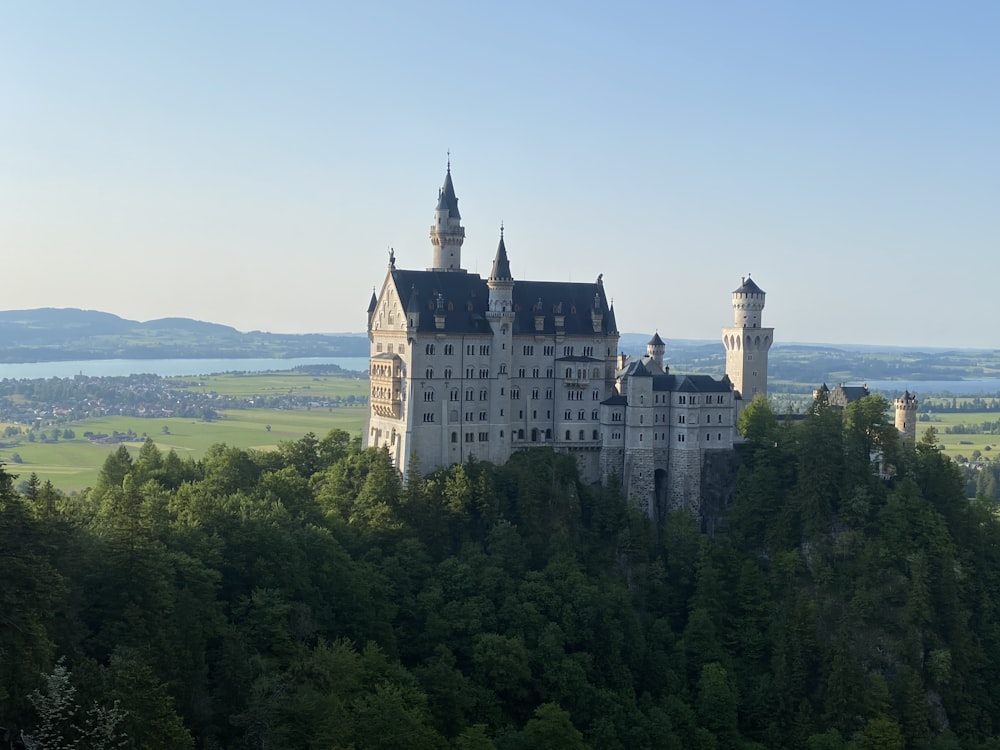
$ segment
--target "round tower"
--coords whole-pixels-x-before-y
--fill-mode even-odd
[[[435,213],[434,222],[430,228],[430,238],[433,250],[431,271],[464,271],[461,264],[461,250],[465,237],[465,229],[461,225],[461,217],[451,175],[449,158],[444,184],[439,192],[439,198]]]
[[[918,403],[915,394],[910,394],[907,389],[900,398],[895,399],[895,426],[904,442],[911,445],[915,444],[916,436],[917,410]]]
[[[647,356],[658,364],[662,369],[663,365],[665,352],[665,344],[656,331],[654,335],[647,344]]]
[[[723,328],[723,342],[726,349],[726,373],[741,396],[744,405],[748,404],[757,393],[767,396],[768,353],[773,340],[773,328],[761,328],[766,293],[748,276],[741,279],[741,285],[731,294],[734,317],[733,325]]]

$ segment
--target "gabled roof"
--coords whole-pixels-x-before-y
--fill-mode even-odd
[[[374,289],[373,289],[371,297],[367,311],[370,314],[375,311],[377,304],[377,297]]]
[[[449,164],[443,186],[439,192],[439,198],[437,210],[444,210],[448,211],[450,217],[457,219],[461,218],[458,207],[458,200],[455,191],[451,175]]]
[[[592,314],[597,301],[597,312],[603,315],[598,336],[615,332],[614,323],[602,285],[594,282],[515,281],[512,292],[514,311],[513,334],[555,335],[557,316],[564,323],[559,330],[566,335],[595,335]],[[489,297],[488,282],[477,274],[428,270],[424,271],[389,268],[391,281],[406,310],[417,309],[432,313],[437,309],[438,296],[443,297],[445,310],[445,333],[491,333],[491,328],[486,320]],[[419,320],[418,331],[441,333],[431,315],[424,315]],[[542,328],[536,328],[535,317],[542,317]]]
[[[758,294],[762,295],[766,293],[748,276],[742,279],[740,287],[733,291],[733,294],[741,293],[746,294]]]
[[[708,375],[682,375],[666,374],[668,375],[655,376],[653,380],[653,391],[661,391],[691,393],[726,393],[732,390],[731,383],[727,377],[718,380]]]

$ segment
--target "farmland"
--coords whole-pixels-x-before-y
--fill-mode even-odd
[[[198,458],[213,444],[221,443],[242,448],[273,449],[281,441],[298,439],[310,431],[321,437],[332,429],[343,429],[355,434],[361,433],[367,410],[359,406],[326,410],[245,409],[220,412],[220,419],[209,421],[180,418],[99,417],[66,424],[77,437],[50,442],[6,441],[0,451],[0,460],[8,464],[8,469],[23,479],[33,471],[43,480],[49,479],[55,487],[66,492],[77,491],[94,484],[99,470],[105,459],[118,446],[93,442],[83,437],[84,432],[109,434],[135,432],[137,440],[121,443],[136,453],[147,435],[164,451],[175,450],[179,456]],[[13,463],[15,453],[20,457],[22,463]]]

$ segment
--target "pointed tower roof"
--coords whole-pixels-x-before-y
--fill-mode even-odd
[[[614,310],[613,300],[609,307],[608,322],[608,332],[618,333],[618,329]]]
[[[664,341],[659,337],[658,332],[655,332],[654,335],[648,343],[647,346],[665,346]]]
[[[443,185],[439,192],[439,201],[437,206],[437,210],[444,210],[448,212],[450,217],[457,219],[461,218],[458,207],[458,200],[455,191],[450,170],[450,158],[449,160],[445,180]]]
[[[369,305],[367,311],[370,314],[375,311],[377,304],[377,299],[374,287],[373,288],[372,293]]]
[[[501,224],[500,237],[489,280],[506,281],[512,280],[511,271],[504,240],[504,230]]]
[[[753,281],[749,275],[741,279],[741,286],[732,292],[735,294],[740,293],[747,294],[765,294],[765,292]]]
[[[418,296],[418,291],[416,285],[412,285],[410,295],[406,309],[406,313],[420,312],[420,306]]]

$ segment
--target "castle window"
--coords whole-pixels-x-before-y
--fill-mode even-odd
[[[544,356],[554,356],[555,347],[550,345],[546,345],[543,350]]]
[[[425,347],[425,354],[428,355],[433,355],[435,352],[435,348],[434,344],[427,344]]]
[[[480,442],[484,442],[488,441],[488,432],[479,432],[478,434],[478,438]]]
[[[552,432],[551,428],[545,430],[545,439],[547,440],[551,440],[552,438]]]
[[[567,409],[564,413],[564,419],[568,420],[572,419],[571,412],[571,411]]]
[[[465,433],[464,435],[464,439],[466,443],[470,443],[474,441],[474,433]]]
[[[685,442],[685,436],[684,434],[680,434],[676,437],[678,438],[678,442]]]
[[[480,354],[483,355],[489,355],[490,351],[490,347],[487,345],[481,345],[480,348]]]
[[[479,400],[487,400],[488,398],[488,391],[485,389],[481,389],[479,395]]]
[[[430,402],[434,401],[435,394],[434,391],[425,391],[423,395],[423,400],[426,402]]]
[[[639,418],[639,423],[643,425],[644,419],[643,415],[640,415]]]
[[[511,399],[514,400],[518,400],[520,397],[520,393],[519,388],[512,388],[511,393]]]
[[[472,367],[467,367],[465,371],[465,378],[470,379],[474,377],[474,368]]]
[[[500,429],[499,436],[501,439],[504,438],[504,431]]]
[[[642,442],[643,440],[643,435],[641,432],[639,435],[639,441]]]
[[[466,347],[466,354],[469,355],[474,355],[475,353],[475,346],[471,344],[467,344]]]
[[[706,414],[706,421],[707,423],[711,423],[711,414]]]
[[[554,368],[547,368],[546,373],[546,377],[551,379],[554,375]]]
[[[458,442],[458,433],[456,432],[452,432],[451,435],[451,443],[454,443],[453,444]]]
[[[596,379],[600,377],[600,372],[599,368],[593,368],[592,373],[592,377]]]
[[[597,421],[595,420],[599,419],[599,414],[598,410],[593,410],[591,414],[591,419]]]
[[[393,343],[392,345],[391,343],[387,345],[387,353],[393,353]]]
[[[568,380],[572,377],[572,368],[566,368],[565,372],[565,376]]]
[[[681,404],[686,404],[686,396],[684,395],[679,395],[678,398],[678,403]]]
[[[482,379],[488,379],[489,377],[489,370],[485,368],[481,368],[479,372],[479,377]]]
[[[452,355],[454,352],[454,348],[452,344],[446,344],[444,347],[444,354],[447,355]]]
[[[502,418],[504,415],[504,409],[501,408],[499,414]]]
[[[529,356],[533,355],[533,346],[526,345],[524,346],[523,347],[523,353],[525,356]]]
[[[599,434],[598,430],[594,429],[592,433],[592,439],[594,440],[598,440],[599,438]]]
[[[532,410],[532,417],[533,419],[537,419],[537,410]]]
[[[593,356],[593,346],[585,346],[583,349],[583,355],[586,356]]]
[[[531,441],[533,442],[537,442],[538,440],[538,429],[534,427],[531,431]]]
[[[686,419],[685,415],[679,415],[678,418],[678,423],[683,424],[685,423]]]
[[[596,401],[600,400],[600,391],[595,389],[592,393],[592,400]]]
[[[563,352],[563,356],[572,356],[574,347],[572,346],[564,346]]]
[[[479,421],[487,421],[488,417],[488,413],[485,411],[480,411],[479,414]]]
[[[499,368],[499,374],[503,375],[507,373],[507,368],[506,364],[501,364]]]
[[[539,368],[533,368],[532,373],[532,377],[534,378],[538,378],[540,372]]]
[[[445,368],[444,373],[445,380],[446,379],[451,379],[453,372],[451,368]]]
[[[435,417],[434,413],[427,412],[429,413],[423,413],[423,421],[426,422],[433,422],[435,421],[434,417]]]
[[[464,415],[464,421],[470,422],[473,421],[473,413],[471,412],[465,412]]]
[[[524,439],[524,430],[520,428],[517,432],[517,439],[522,440]]]
[[[578,439],[582,441],[585,440],[585,432],[584,430],[580,430],[578,434]]]
[[[583,410],[579,410],[578,412],[578,416],[577,418],[581,421],[585,419],[585,411]]]
[[[425,374],[427,379],[432,379],[433,377],[433,369],[431,368],[427,368]]]
[[[571,431],[566,429],[565,434],[565,440],[570,442],[571,438]]]
[[[537,389],[532,389],[531,398],[536,401],[539,397],[539,389],[535,388]]]
[[[383,351],[383,344],[380,342],[376,344],[376,351],[380,353]]]
[[[453,401],[458,401],[459,399],[459,393],[458,389],[452,389],[450,393],[450,400]]]
[[[465,400],[469,401],[473,400],[474,396],[474,390],[470,388],[465,390]]]
[[[720,441],[722,440],[722,433],[718,433],[717,439]]]
[[[525,377],[526,373],[526,372],[525,368],[519,368],[518,373],[518,377],[523,378]]]
[[[706,441],[710,441],[710,433],[706,433]]]

